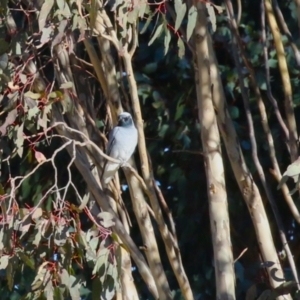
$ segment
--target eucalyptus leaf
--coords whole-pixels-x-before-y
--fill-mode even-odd
[[[183,3],[182,0],[175,0],[175,10],[176,14],[175,29],[174,27],[175,33],[178,30],[181,25],[186,13],[187,8],[186,3]]]
[[[193,32],[196,25],[197,17],[198,14],[197,9],[194,5],[192,5],[189,10],[188,13],[187,30],[187,41],[189,41],[191,37]]]
[[[39,29],[41,32],[44,29],[48,16],[54,4],[54,0],[45,0],[45,1],[42,6],[38,19]]]
[[[100,220],[101,225],[107,228],[111,227],[115,225],[114,217],[111,213],[107,212],[102,212],[98,214],[98,217]]]
[[[162,22],[156,29],[152,37],[148,43],[148,45],[151,45],[161,34],[163,30],[164,26],[164,25]]]
[[[170,41],[171,41],[171,36],[170,32],[167,27],[165,27],[165,31],[164,44],[164,54],[166,55],[168,53]]]

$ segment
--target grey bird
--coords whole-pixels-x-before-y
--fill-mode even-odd
[[[138,139],[138,133],[131,116],[129,112],[122,112],[118,117],[118,122],[117,126],[112,129],[109,135],[109,139],[106,153],[111,157],[120,161],[120,163],[115,163],[107,160],[105,164],[103,173],[102,178],[105,184],[108,184],[115,174],[119,168],[129,160],[133,153],[137,145]]]

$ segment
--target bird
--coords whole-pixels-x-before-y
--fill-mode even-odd
[[[108,144],[106,154],[115,159],[120,161],[119,163],[115,163],[107,160],[104,166],[103,174],[102,175],[102,179],[105,184],[109,183],[119,168],[119,167],[124,165],[130,158],[134,152],[138,142],[138,133],[133,121],[131,114],[127,112],[122,112],[118,117],[118,124],[110,131]]]

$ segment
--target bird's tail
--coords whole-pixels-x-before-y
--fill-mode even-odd
[[[103,183],[108,184],[114,176],[117,171],[118,170],[120,165],[117,163],[110,162],[108,161],[105,166],[104,169],[102,176],[102,182],[105,182]]]

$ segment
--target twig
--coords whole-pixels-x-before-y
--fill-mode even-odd
[[[198,151],[186,150],[172,150],[173,153],[187,153],[197,155],[202,155],[203,157],[204,153],[202,151]]]
[[[234,261],[235,264],[244,254],[248,249],[249,248],[245,248],[240,254]]]
[[[138,44],[137,29],[137,25],[135,21],[131,26],[132,30],[132,41],[131,46],[129,52],[129,54],[132,58],[134,54]]]
[[[178,241],[176,232],[175,225],[172,214],[169,208],[168,207],[166,202],[161,191],[161,190],[157,184],[154,178],[153,180],[153,184],[158,195],[158,199],[159,199],[162,206],[165,212],[168,216],[171,229],[173,236],[177,246],[178,248]]]

